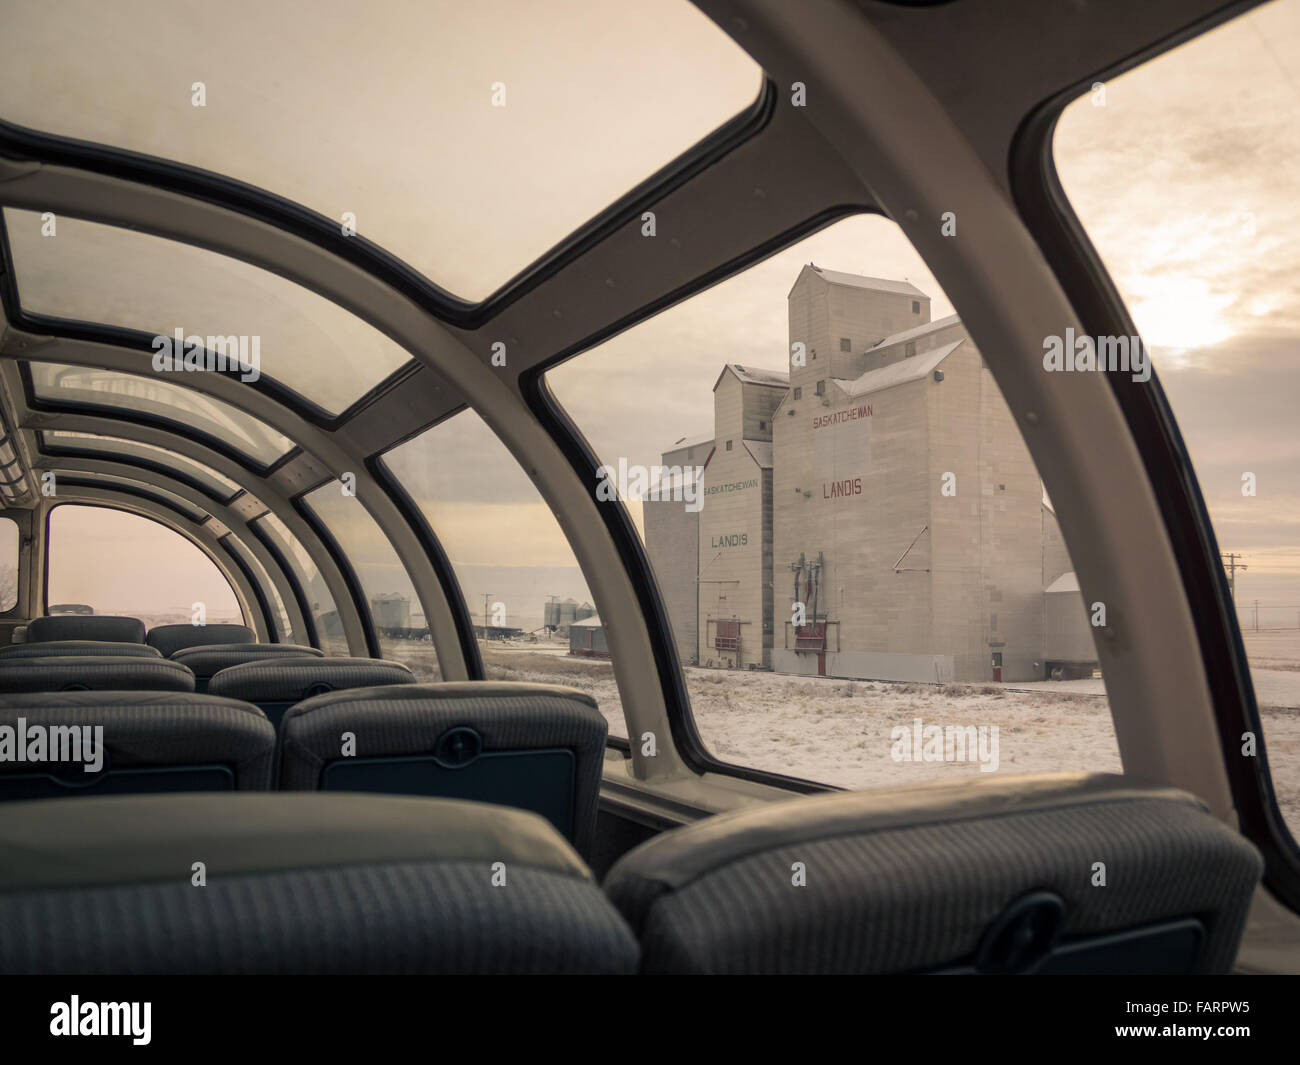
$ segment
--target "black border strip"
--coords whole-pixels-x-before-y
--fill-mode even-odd
[[[531,411],[565,456],[575,473],[588,488],[635,590],[655,654],[655,663],[666,705],[673,742],[686,765],[697,773],[713,772],[796,792],[808,793],[841,790],[835,786],[721,761],[708,752],[695,724],[671,628],[648,557],[625,506],[602,504],[596,497],[600,460],[544,380],[549,369],[674,305],[730,277],[842,219],[860,214],[881,214],[878,208],[866,205],[840,205],[824,209],[811,218],[641,308],[520,374],[519,387]]]
[[[48,428],[35,429],[38,440],[38,450],[44,456],[54,458],[72,458],[112,463],[137,468],[165,476],[195,490],[223,506],[228,506],[244,489],[240,488],[226,497],[215,495],[209,486],[200,482],[189,474],[144,457],[132,455],[125,452],[61,446],[46,439],[46,434],[52,430]],[[124,437],[123,441],[149,446],[140,441],[132,441]],[[182,455],[185,460],[201,464]]]
[[[237,540],[232,533],[228,532],[217,539],[226,553],[232,558],[252,588],[272,643],[280,643],[278,628],[269,602],[262,585],[246,562],[238,552],[227,543],[227,539]]]
[[[26,332],[41,336],[99,343],[152,354],[152,334],[132,328],[26,312],[22,307],[6,222],[0,209],[0,302],[10,323]],[[355,399],[337,414],[333,415],[295,390],[265,375],[259,375],[258,381],[241,383],[271,398],[315,426],[329,430],[337,428],[416,370],[420,363],[407,349],[393,341],[408,357],[407,361]],[[201,248],[215,257],[237,261],[224,253]],[[222,375],[237,380],[241,378],[238,370],[228,370]],[[183,243],[172,237],[149,234],[172,243]],[[281,278],[296,287],[305,288],[296,280]],[[351,311],[338,307],[346,314],[356,317]],[[80,218],[77,214],[69,212],[66,217]]]
[[[306,501],[306,495],[320,488],[318,484],[291,498],[289,502],[313,531],[330,556],[342,576],[359,617],[369,655],[373,658],[383,659],[382,651],[366,597],[357,574],[330,530]],[[321,484],[327,484],[338,478],[332,478]]]
[[[226,442],[204,431],[163,416],[122,406],[64,401],[55,403],[40,397],[36,394],[30,361],[19,360],[19,371],[24,390],[24,400],[30,410],[41,413],[86,414],[149,427],[169,432],[215,451],[259,478],[266,479],[303,452],[297,443],[269,465],[260,464],[251,456],[234,448]],[[103,372],[117,373],[149,379],[126,371],[108,370]],[[93,371],[102,368],[77,365],[81,368]],[[206,397],[223,404],[217,397]],[[278,433],[272,426],[266,427]]]
[[[24,331],[39,336],[101,344],[138,352],[152,360],[154,335],[140,330],[89,321],[60,318],[26,312],[19,306],[16,314],[10,314],[10,324]],[[243,386],[268,397],[319,427],[330,428],[339,422],[343,415],[333,416],[298,392],[260,371],[256,382],[242,382],[239,370],[228,368],[224,371],[214,370],[200,371],[240,382]],[[159,378],[173,384],[182,384],[187,375],[182,371],[170,379]],[[146,376],[146,364],[135,371],[116,371]],[[205,347],[204,354],[215,358],[215,354]]]
[[[99,475],[82,471],[68,471],[66,476],[58,476],[56,470],[56,485],[112,491],[119,491],[125,494],[149,500],[183,517],[193,524],[202,526],[208,519],[209,515],[197,509],[186,510],[174,500],[145,487],[138,487],[110,479],[112,475]]]
[[[1300,910],[1300,848],[1278,808],[1244,644],[1220,558],[1218,542],[1190,458],[1167,398],[1155,373],[1146,384],[1132,382],[1126,374],[1106,375],[1137,447],[1162,514],[1189,603],[1212,696],[1224,763],[1242,833],[1265,855],[1264,885],[1292,910]],[[1019,214],[1044,255],[1089,335],[1139,335],[1121,296],[1069,202],[1056,172],[1052,151],[1056,123],[1065,106],[1086,92],[1099,73],[1046,100],[1024,120],[1014,139],[1008,162],[1010,184]],[[1233,4],[1211,18],[1105,72],[1111,78],[1219,25],[1251,5]],[[1241,734],[1250,731],[1257,737],[1257,756],[1252,760],[1241,755]]]
[[[385,493],[415,534],[435,574],[454,619],[460,649],[471,680],[486,679],[485,668],[467,604],[451,562],[430,524],[419,507],[383,461],[383,455],[402,444],[398,443],[368,458],[365,463],[367,471]],[[406,442],[433,427],[427,426],[401,442]]]
[[[311,646],[322,650],[312,611],[296,569],[290,565],[288,560],[270,535],[259,523],[262,516],[245,521],[250,532],[268,552],[284,576],[289,585],[303,620],[308,642]]]

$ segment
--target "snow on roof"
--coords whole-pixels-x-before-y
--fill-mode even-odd
[[[762,441],[745,439],[741,441],[761,468],[766,469],[773,469],[773,443],[769,441]]]
[[[909,282],[878,278],[824,269],[809,263],[810,268],[829,283],[863,289],[868,289],[924,298],[930,298]]]
[[[788,373],[757,368],[747,367],[735,363],[727,365],[743,382],[770,385],[788,385],[789,381]]]
[[[873,344],[873,350],[914,339],[930,332],[956,324],[960,324],[960,318],[956,313],[901,332],[890,335]]]
[[[677,489],[685,489],[694,485],[696,481],[696,466],[692,464],[686,464],[681,466],[669,468],[680,472],[675,474],[671,473],[666,474],[665,467],[650,467],[650,490],[653,495],[658,495],[663,491],[671,493]]]
[[[1050,584],[1045,590],[1046,594],[1071,592],[1077,594],[1081,591],[1076,574],[1072,571],[1063,574]]]
[[[704,444],[711,444],[714,438],[712,433],[690,437],[683,437],[674,442],[664,453],[666,454]]]
[[[575,627],[601,627],[602,623],[598,615],[592,616],[581,620],[577,620],[569,623],[570,628]]]
[[[945,346],[868,371],[853,381],[834,379],[837,386],[849,396],[860,396],[924,378],[964,342],[964,338]]]

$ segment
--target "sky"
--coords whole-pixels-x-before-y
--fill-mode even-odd
[[[1147,344],[1192,458],[1222,550],[1241,553],[1249,569],[1237,577],[1237,602],[1248,626],[1254,623],[1253,600],[1260,599],[1260,626],[1300,623],[1300,232],[1300,1],[1276,0],[1108,84],[1103,107],[1086,98],[1070,105],[1058,125],[1054,153],[1064,189],[1124,298]],[[1256,495],[1242,496],[1242,476],[1255,473]]]
[[[593,6],[589,0],[382,0],[312,0],[311,5],[266,3],[262,0],[112,0],[6,0],[0,48],[0,96],[6,121],[164,156],[237,178],[306,205],[333,219],[352,214],[356,232],[382,245],[459,297],[482,299],[592,216],[758,98],[762,73],[749,57],[692,5],[681,0],[626,0]],[[202,84],[202,106],[195,106],[196,82]]]
[[[358,24],[344,0],[326,0],[317,10],[318,35],[268,66],[266,50],[282,28],[252,0],[183,5],[184,15],[143,25],[143,4],[126,0],[103,22],[100,5],[59,0],[77,18],[43,20],[44,3],[16,3],[12,17],[27,29],[0,43],[0,94],[5,118],[73,135],[104,139],[223,170],[334,215],[359,204],[358,227],[461,295],[479,296],[756,97],[759,75],[751,62],[689,5],[671,0],[630,0],[591,19],[576,0],[534,8],[495,2],[473,7],[475,22],[456,3],[388,4]],[[1261,600],[1263,623],[1300,624],[1300,449],[1295,403],[1300,396],[1300,223],[1300,0],[1278,0],[1106,84],[1103,107],[1089,94],[1066,109],[1055,137],[1055,158],[1066,191],[1139,325],[1187,442],[1224,551],[1241,552],[1248,569],[1238,577],[1238,604]],[[712,386],[725,361],[780,370],[787,365],[786,295],[803,263],[912,282],[932,297],[932,316],[952,308],[900,230],[885,218],[846,219],[548,373],[549,383],[601,458],[653,464],[676,440],[712,431]],[[476,612],[486,592],[529,604],[543,591],[586,598],[566,542],[529,481],[473,414],[462,414],[389,457],[440,533]],[[213,43],[207,105],[192,108],[187,91],[204,61],[173,41],[198,34]],[[386,551],[364,549],[374,591],[406,584]],[[106,91],[89,56],[108,34],[125,60]],[[321,59],[342,49],[360,65],[351,79],[322,75]],[[370,540],[365,517],[338,510],[342,539]],[[139,594],[138,586],[81,562],[80,577]],[[509,105],[494,109],[483,86],[504,77]],[[440,63],[410,61],[423,33]],[[545,42],[566,34],[591,46],[549,50]],[[1241,495],[1242,474],[1255,473],[1257,495]],[[138,49],[150,50],[150,64],[126,61]]]
[[[140,516],[102,507],[87,507],[70,504],[53,508],[50,519],[48,604],[90,604],[97,613],[147,617],[176,612],[188,621],[194,602],[204,602],[210,621],[240,616],[233,590],[210,558],[192,543],[161,524]]]

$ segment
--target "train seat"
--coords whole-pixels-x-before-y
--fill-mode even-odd
[[[1263,863],[1257,850],[1185,792],[1106,774],[1043,774],[990,777],[880,792],[845,792],[802,798],[724,814],[658,836],[625,855],[608,873],[603,886],[640,938],[645,973],[883,974],[908,973],[1220,973],[1230,971]]]
[[[171,657],[175,652],[185,648],[212,645],[257,643],[257,635],[250,627],[237,624],[214,624],[204,625],[182,624],[169,624],[150,628],[145,638],[145,643],[159,650],[164,657]]]
[[[139,793],[270,789],[274,764],[275,730],[256,707],[234,700],[184,693],[148,691],[114,692],[80,691],[0,696],[0,734],[25,753],[24,759],[0,759],[0,800],[18,800]]]
[[[137,618],[124,616],[67,614],[32,618],[27,624],[25,643],[72,640],[90,640],[135,643],[143,643],[145,639],[145,625]]]
[[[556,685],[487,681],[469,681],[354,689],[317,696],[292,707],[280,725],[279,785],[280,789],[397,793],[475,800],[529,809],[544,816],[584,855],[591,853],[607,724],[591,695]],[[355,737],[355,751],[342,751],[339,737],[347,731]]]
[[[104,691],[161,691],[194,692],[195,675],[183,664],[155,657],[94,655],[56,655],[47,657],[7,657],[0,660],[0,692],[13,693],[25,692]]]
[[[0,972],[29,974],[630,974],[637,969],[637,941],[574,851],[542,818],[526,812],[477,803],[392,796],[249,793],[220,795],[135,796],[25,803],[0,824]],[[192,886],[200,865],[206,880],[202,891]]]
[[[368,658],[326,657],[322,658],[271,658],[229,666],[212,676],[207,689],[209,693],[244,700],[259,706],[277,729],[285,713],[295,704],[327,692],[365,687],[415,683],[415,678],[410,669],[402,663]]]
[[[169,660],[184,664],[195,673],[197,691],[205,692],[212,677],[222,670],[238,664],[275,658],[321,658],[325,655],[318,649],[306,646],[287,644],[265,644],[253,642],[251,643],[199,645],[182,648],[171,655]]]
[[[0,648],[0,658],[23,658],[69,656],[101,656],[159,658],[164,657],[159,650],[145,644],[96,640],[62,640],[34,643],[19,643]]]

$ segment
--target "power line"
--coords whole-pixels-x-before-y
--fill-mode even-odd
[[[1223,553],[1222,557],[1228,560],[1227,565],[1230,589],[1230,596],[1235,604],[1235,577],[1237,569],[1244,570],[1249,568],[1245,565],[1237,562],[1236,560],[1245,556],[1237,553]]]

